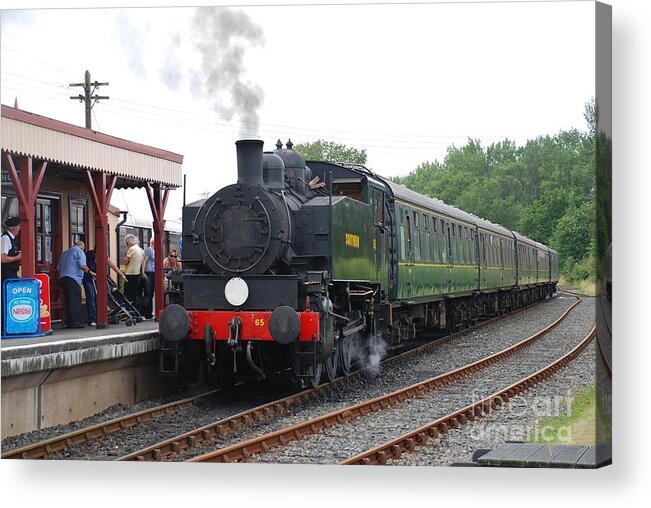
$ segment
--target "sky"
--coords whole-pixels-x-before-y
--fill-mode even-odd
[[[506,136],[516,141],[573,127],[584,130],[583,105],[594,94],[593,3],[564,2],[478,5],[451,3],[426,7],[403,6],[414,15],[401,17],[385,6],[339,8],[340,20],[326,24],[325,8],[300,7],[245,11],[263,29],[264,41],[246,50],[246,80],[261,87],[265,97],[259,109],[260,135],[269,150],[278,138],[305,141],[323,137],[368,150],[370,167],[385,175],[406,174],[424,160],[441,159],[450,143],[463,144],[468,135],[486,144]],[[613,277],[617,284],[613,305],[615,338],[613,399],[614,465],[590,472],[404,468],[268,467],[260,466],[187,468],[179,464],[158,465],[36,461],[0,461],[2,499],[24,503],[26,492],[33,504],[64,500],[67,507],[111,507],[131,500],[186,505],[191,491],[193,504],[230,501],[268,506],[345,506],[355,503],[381,506],[432,505],[432,500],[471,503],[492,506],[554,506],[573,504],[607,507],[638,504],[648,496],[649,461],[648,416],[648,362],[651,350],[646,330],[649,302],[646,273],[649,206],[649,117],[651,113],[650,3],[637,0],[607,0],[613,7]],[[81,81],[87,68],[94,79],[111,83],[99,92],[112,98],[94,107],[94,126],[100,131],[184,154],[189,191],[196,195],[236,181],[234,141],[240,136],[240,122],[221,118],[208,98],[191,95],[186,65],[199,65],[195,50],[175,60],[169,49],[175,27],[187,26],[182,18],[164,23],[147,11],[151,35],[144,37],[130,9],[131,22],[117,20],[114,12],[99,13],[90,28],[69,11],[56,20],[34,11],[31,16],[1,16],[0,100],[11,107],[17,95],[20,108],[83,126],[83,109],[67,84]],[[178,77],[177,90],[169,90],[158,73],[162,63],[182,62],[186,73]],[[138,60],[123,40],[139,46],[148,55]],[[2,0],[1,7],[23,8],[26,0]],[[191,47],[187,29],[178,39]],[[65,4],[86,7],[89,1],[75,0]],[[309,19],[297,23],[292,17],[301,14]],[[509,484],[504,493],[495,487]],[[41,7],[49,3],[28,1]]]
[[[592,2],[578,2],[325,5],[183,8],[35,9],[2,11],[0,93],[2,103],[56,119],[84,126],[83,103],[69,99],[83,90],[68,85],[83,82],[85,70],[90,70],[92,81],[107,82],[96,94],[110,97],[93,105],[93,129],[184,155],[183,173],[187,175],[186,199],[189,203],[236,181],[235,140],[255,137],[265,141],[265,150],[274,150],[277,139],[302,143],[323,139],[366,150],[368,167],[386,177],[406,175],[424,161],[443,161],[450,145],[461,146],[471,137],[486,146],[508,138],[520,145],[536,137],[574,128],[585,131],[584,106],[594,95],[594,11]],[[128,197],[139,194],[117,191],[112,202],[121,209],[139,207],[148,215],[146,202]],[[171,195],[166,218],[179,218],[183,190]]]

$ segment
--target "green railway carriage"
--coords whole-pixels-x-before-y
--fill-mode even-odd
[[[476,224],[473,216],[440,201],[422,196],[410,190],[386,181],[392,192],[396,215],[397,228],[395,234],[398,247],[397,266],[397,292],[395,296],[396,304],[440,300],[445,296],[470,294],[478,288],[478,274],[477,255],[475,242]]]
[[[537,264],[537,246],[533,241],[514,231],[513,235],[515,239],[515,247],[517,271],[517,283],[518,287],[532,286],[536,284],[538,275]]]
[[[551,269],[549,248],[546,246],[537,242],[534,242],[536,246],[536,251],[535,251],[537,263],[536,264],[536,284],[546,283],[550,281],[550,269]]]
[[[515,253],[515,241],[511,232],[503,227],[478,218],[477,223],[478,260],[480,277],[479,291],[506,289],[515,287],[517,282],[517,271]]]

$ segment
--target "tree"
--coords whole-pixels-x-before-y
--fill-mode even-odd
[[[595,135],[595,126],[598,119],[598,109],[594,100],[584,106],[588,132],[573,129],[535,138],[520,147],[508,139],[484,148],[478,140],[469,139],[462,147],[449,146],[444,162],[423,163],[408,175],[394,180],[420,193],[425,194],[521,233],[530,238],[555,248],[560,253],[564,275],[571,279],[594,278],[595,252],[605,251],[610,242],[610,175],[603,169],[600,181],[601,196],[597,196],[596,173],[600,167],[594,163],[601,153],[604,168],[610,168],[610,142]],[[595,217],[600,228],[595,232]],[[594,206],[598,199],[599,207]]]
[[[591,245],[593,245],[596,232],[595,227],[595,204],[593,200],[583,203],[575,207],[570,207],[557,224],[550,242],[553,248],[558,251],[562,262],[565,267],[569,267],[573,264],[581,261],[590,254]]]
[[[306,160],[325,161],[356,164],[365,164],[367,159],[366,149],[359,150],[342,144],[320,139],[315,142],[294,145],[294,149],[300,153]]]

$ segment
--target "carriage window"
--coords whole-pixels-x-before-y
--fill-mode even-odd
[[[437,222],[438,222],[436,218],[434,216],[433,218],[433,232],[437,233],[436,232],[438,231],[437,226]]]
[[[428,229],[429,231],[429,216],[427,215],[423,215],[423,229],[427,231]]]
[[[456,237],[456,224],[453,223],[452,226],[452,235]]]
[[[419,229],[419,213],[417,212],[413,212],[414,218],[414,229]]]

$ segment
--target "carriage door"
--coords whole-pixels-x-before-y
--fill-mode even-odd
[[[413,275],[414,259],[412,241],[412,235],[410,213],[408,209],[400,207],[399,211],[400,223],[400,240],[400,256],[399,285],[398,298],[408,298],[412,297],[413,287]]]
[[[386,220],[385,197],[384,193],[378,190],[374,190],[374,214],[375,236],[373,244],[375,255],[375,262],[376,278],[380,283],[382,290],[387,291],[389,284],[389,275],[387,253],[387,248],[389,241],[388,236],[390,233]]]

